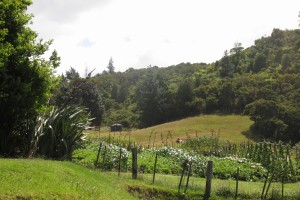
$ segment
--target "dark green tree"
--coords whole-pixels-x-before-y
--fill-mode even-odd
[[[231,60],[230,59],[227,49],[224,53],[224,55],[220,61],[219,64],[220,69],[220,73],[221,77],[231,77],[233,75],[234,71],[234,66]]]
[[[153,67],[150,67],[145,77],[137,87],[136,96],[137,107],[141,113],[140,115],[141,127],[146,127],[158,124],[163,122],[166,120],[165,116],[167,103],[166,94],[167,88],[161,76],[157,72],[157,68]]]
[[[280,138],[281,139],[289,141],[289,140],[293,142],[294,144],[300,141],[300,106],[286,106],[285,109],[285,113],[282,117],[288,126],[285,134],[284,137]]]
[[[281,59],[282,71],[283,69],[283,71],[289,67],[291,67],[291,59],[289,55],[290,54],[284,54]]]
[[[93,125],[100,125],[103,116],[104,110],[104,108],[100,94],[100,93],[97,88],[95,82],[90,79],[85,79],[81,78],[79,79],[75,79],[68,84],[66,85],[62,85],[60,90],[58,94],[56,95],[55,100],[55,104],[60,107],[64,107],[71,106],[75,105],[84,107],[88,109],[88,111],[93,119],[92,122]]]
[[[110,58],[107,68],[109,73],[114,73],[115,72],[115,68],[113,64],[113,60],[114,59]]]
[[[261,53],[257,53],[254,59],[253,65],[251,66],[250,70],[255,73],[257,73],[262,70],[266,67],[266,63],[267,57],[265,54]]]
[[[245,114],[247,114],[251,117],[249,118],[254,121],[254,123],[251,128],[253,132],[257,133],[266,137],[276,139],[280,139],[284,138],[284,136],[288,127],[288,126],[282,118],[284,115],[284,108],[276,102],[271,100],[260,99],[260,100],[255,101],[247,105],[245,109]]]
[[[30,0],[2,0],[0,3],[0,155],[9,156],[13,156],[18,152],[26,154],[28,153],[33,131],[33,122],[38,112],[42,110],[50,97],[51,91],[56,81],[53,74],[53,69],[59,65],[59,58],[56,52],[53,52],[49,60],[45,59],[41,57],[48,49],[51,42],[36,41],[37,37],[37,33],[28,26],[31,21],[31,15],[27,14],[26,11],[31,2]]]
[[[119,90],[118,86],[119,85],[115,84],[112,86],[111,97],[112,99],[116,100],[118,96]]]
[[[236,72],[241,73],[241,66],[240,68],[241,63],[240,63],[241,61],[244,57],[242,44],[238,42],[237,41],[234,45],[234,47],[230,50],[231,58],[232,61],[231,61],[234,66],[234,70],[233,70],[236,74]]]
[[[122,103],[123,102],[128,98],[129,92],[129,86],[127,82],[123,82],[121,85],[120,89],[119,90],[118,96],[116,100],[118,103]]]
[[[65,77],[67,80],[69,82],[76,79],[79,79],[80,77],[79,73],[72,67],[69,67],[71,68],[67,71],[66,71],[65,75],[66,73]]]
[[[219,107],[220,111],[227,113],[231,113],[233,110],[233,109],[235,102],[235,90],[234,85],[230,79],[223,79],[219,84]]]
[[[197,114],[199,111],[199,109],[195,103],[195,94],[193,90],[193,81],[189,79],[185,79],[187,80],[182,81],[179,85],[176,96],[176,103],[178,114],[180,118]]]

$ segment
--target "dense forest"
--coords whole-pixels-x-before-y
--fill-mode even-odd
[[[61,106],[73,104],[79,104],[87,108],[93,117],[92,125],[109,125],[115,123],[120,123],[129,128],[136,127],[142,128],[195,115],[215,113],[224,114],[244,114],[249,115],[254,124],[251,128],[253,132],[275,140],[300,141],[300,30],[284,30],[274,29],[270,36],[257,39],[252,47],[244,49],[241,43],[235,43],[231,49],[225,51],[222,58],[213,63],[182,63],[164,68],[152,66],[142,69],[136,69],[130,68],[124,72],[115,72],[112,59],[110,59],[106,70],[94,76],[87,74],[86,78],[81,78],[76,70],[72,67],[63,75],[59,86],[55,91],[51,101],[54,105]]]

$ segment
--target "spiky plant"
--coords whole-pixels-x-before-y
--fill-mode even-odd
[[[85,109],[80,107],[69,106],[64,108],[54,108],[51,110],[38,117],[37,122],[35,133],[34,146],[37,153],[49,158],[58,159],[70,159],[75,146],[85,139],[85,134],[84,132],[85,128],[89,123],[91,119],[89,114],[86,114]]]

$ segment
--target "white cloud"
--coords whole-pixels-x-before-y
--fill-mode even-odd
[[[62,58],[60,73],[66,70],[71,66],[75,68],[83,75],[86,65],[90,68],[97,68],[96,73],[101,72],[106,68],[109,58],[113,58],[116,70],[124,71],[130,67],[138,68],[145,67],[149,65],[163,67],[184,62],[213,62],[221,57],[225,49],[230,49],[237,40],[245,47],[252,45],[254,40],[266,35],[270,35],[273,28],[290,29],[298,28],[298,15],[300,4],[298,0],[288,0],[284,1],[274,0],[242,0],[213,0],[209,1],[189,0],[184,1],[180,0],[115,0],[111,1],[105,0],[35,0],[29,12],[33,12],[35,16],[33,28],[45,39],[54,38],[54,43],[52,47],[56,49]]]
[[[82,47],[89,48],[90,48],[95,45],[95,42],[93,42],[89,39],[88,38],[84,38],[83,41],[82,39],[78,45]]]
[[[34,0],[32,5],[30,9],[32,12],[48,21],[51,21],[59,23],[66,23],[66,22],[70,23],[76,21],[80,14],[84,12],[88,12],[90,10],[94,8],[98,8],[98,9],[106,5],[109,1],[110,0],[54,0]]]

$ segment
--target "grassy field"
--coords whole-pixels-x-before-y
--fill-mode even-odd
[[[143,129],[135,130],[131,131],[130,133],[126,132],[119,133],[109,133],[109,128],[104,128],[100,131],[88,131],[89,135],[93,137],[106,137],[110,134],[116,138],[124,138],[128,139],[130,134],[131,140],[144,145],[148,144],[150,135],[152,132],[152,136],[150,139],[151,144],[162,145],[161,136],[162,135],[164,141],[168,136],[168,142],[171,143],[171,135],[174,143],[177,138],[183,139],[183,140],[189,137],[193,138],[197,136],[202,136],[215,134],[219,134],[220,138],[231,142],[238,143],[249,140],[252,138],[249,134],[249,129],[252,123],[248,116],[232,115],[200,115],[202,116],[192,117],[188,118],[155,126]],[[167,134],[170,132],[172,134]]]
[[[101,199],[105,200],[116,199],[136,199],[126,192],[126,184],[127,180],[119,180],[114,176],[107,174],[103,174],[96,171],[85,168],[70,162],[51,161],[36,159],[0,159],[0,199],[80,199]]]
[[[152,184],[152,175],[140,174],[138,180],[133,180],[130,173],[123,173],[118,177],[116,172],[102,172],[89,169],[82,167],[70,162],[50,161],[38,159],[0,159],[0,199],[105,199],[113,199],[117,200],[122,199],[151,199],[155,194],[155,199],[165,199],[162,194],[172,196],[170,199],[178,199],[178,195],[183,195],[184,191],[184,186],[179,194],[177,189],[180,177],[179,176],[165,175],[157,174],[155,184]],[[212,199],[224,199],[224,195],[233,198],[235,186],[235,181],[229,180],[220,180],[214,179],[212,185]],[[258,199],[260,195],[263,182],[239,182],[239,199]],[[205,179],[192,177],[190,180],[188,189],[185,197],[193,199],[201,199],[205,189]],[[299,197],[299,193],[300,183],[285,184],[285,196],[289,197],[297,195]],[[277,183],[271,186],[269,194],[280,194],[281,185]],[[138,190],[137,197],[132,196],[127,192],[128,188],[134,188]]]
[[[213,179],[212,184],[212,195],[217,199],[226,197],[234,197],[236,185],[236,181],[232,180],[227,180]],[[259,199],[262,191],[263,186],[264,182],[247,182],[239,181],[239,195],[240,199]],[[178,191],[178,185],[180,177],[176,176],[158,174],[156,177],[155,186],[167,190],[172,188],[175,193]],[[198,196],[199,198],[204,195],[206,180],[203,178],[198,178],[192,177],[189,181],[189,186],[187,192],[194,196]],[[284,189],[284,196],[287,198],[296,199],[300,197],[300,182],[294,183],[285,184]],[[272,183],[268,195],[270,198],[273,192],[274,197],[276,195],[281,197],[281,183]],[[141,175],[141,178],[146,184],[151,185],[152,181],[152,175]],[[185,187],[182,188],[180,193],[184,193]],[[184,186],[186,182],[186,179],[184,179]]]

